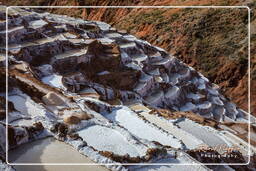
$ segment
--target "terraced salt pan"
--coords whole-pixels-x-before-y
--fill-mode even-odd
[[[196,138],[190,134],[175,126],[170,122],[165,121],[162,119],[155,117],[157,116],[150,115],[147,113],[144,112],[140,114],[147,118],[146,119],[152,123],[157,124],[158,126],[171,134],[172,134],[179,139],[185,144],[188,149],[194,149],[198,147],[200,145],[204,143],[199,139]]]
[[[51,74],[53,75],[47,76],[42,78],[42,82],[51,86],[65,90],[66,90],[66,88],[63,84],[62,82],[62,78],[63,76],[55,74]]]
[[[163,91],[159,91],[155,92],[145,98],[145,102],[146,101],[152,105],[157,105],[162,102],[162,100],[164,96],[164,95]]]
[[[219,95],[219,93],[217,89],[209,88],[208,91],[213,95],[217,95],[215,96]]]
[[[224,116],[226,112],[226,109],[224,107],[220,106],[216,106],[213,111],[215,115]]]
[[[238,110],[236,108],[235,104],[230,102],[228,102],[227,105],[227,109],[231,114],[236,115],[238,114]]]
[[[81,154],[70,146],[62,142],[55,140],[52,138],[46,138],[22,145],[16,149],[9,151],[9,161],[17,163],[94,163],[89,158]],[[20,165],[14,167],[19,171],[33,170],[36,171],[54,171],[58,170],[67,171],[73,170],[80,171],[107,171],[108,169],[102,166],[68,166],[64,165],[60,166],[54,166],[50,165],[40,166],[36,165],[32,166],[25,166]]]
[[[85,55],[87,53],[87,49],[75,49],[73,50],[67,51],[61,54],[55,55],[54,58],[59,59],[61,59],[69,57],[73,57],[77,56],[75,57]]]
[[[174,73],[172,77],[171,76],[171,80],[173,84],[177,84],[179,81],[180,80],[182,79],[183,80],[189,79],[190,73],[190,69],[188,68],[184,68],[180,70],[179,69],[178,73]]]
[[[148,58],[147,55],[140,55],[136,56],[133,56],[133,59],[139,63],[143,62],[144,61]]]
[[[83,43],[85,42],[83,38],[79,39],[69,39],[70,42],[74,44],[78,44]]]
[[[200,78],[200,80],[199,78],[197,83],[199,84],[197,86],[199,87],[197,88],[201,90],[206,89],[205,80]]]
[[[128,154],[133,157],[140,156],[140,152],[133,146],[127,142],[124,136],[117,131],[113,129],[98,125],[94,125],[77,132],[82,139],[85,140],[89,146],[91,146],[100,151],[111,151],[116,154],[123,155]]]
[[[201,78],[202,79],[206,82],[209,82],[209,79],[205,77],[202,73],[198,72],[200,73],[198,73]]]
[[[151,165],[135,166],[131,166],[131,170],[138,171],[208,171],[212,170],[203,165],[200,165],[198,161],[194,159],[187,154],[183,152],[179,151],[177,151],[177,158],[169,157],[155,161],[155,163],[163,163],[163,165]],[[197,165],[181,165],[184,164],[188,164],[186,163],[190,163],[199,164]],[[179,165],[164,165],[165,163],[172,164],[181,164]],[[173,157],[173,154],[172,155]]]
[[[115,42],[115,41],[109,38],[98,38],[97,41],[98,39],[101,43],[106,44],[110,44]]]
[[[29,23],[30,27],[34,28],[32,29],[37,29],[42,27],[46,25],[47,24],[49,24],[43,20],[39,19],[41,20],[36,20]]]
[[[130,108],[140,113],[145,119],[154,124],[158,126],[169,133],[173,135],[179,139],[185,144],[188,149],[193,149],[197,147],[203,143],[204,142],[199,139],[198,139],[192,135],[181,129],[180,129],[176,126],[172,122],[165,119],[152,114],[149,114],[150,110],[144,106],[139,104],[134,105],[130,106]]]
[[[141,70],[141,66],[140,66],[137,64],[133,62],[126,64],[127,67],[137,70]],[[123,57],[122,56],[122,58],[123,58]]]
[[[164,73],[160,76],[162,76],[164,82],[168,83],[169,81],[169,77],[167,73]]]
[[[192,104],[194,103],[189,102],[187,103],[179,109],[182,111],[191,111],[195,109],[196,109],[196,105]]]
[[[137,114],[132,111],[127,107],[121,107],[121,108],[114,111],[110,114],[109,114],[105,116],[112,121],[117,123],[125,128],[130,132],[136,136],[140,138],[149,140],[150,141],[156,141],[164,145],[168,145],[173,147],[176,148],[180,148],[182,147],[181,142],[172,135],[166,133],[162,131],[158,128],[148,123],[147,123],[140,118],[139,118]]]
[[[99,26],[101,30],[105,31],[110,29],[111,26],[108,24],[103,22],[97,21],[94,22]]]
[[[153,65],[160,66],[164,66],[165,68],[169,68],[169,67],[171,64],[171,59],[169,58],[165,58],[161,59],[160,57],[160,60],[153,63],[151,64]]]
[[[136,44],[133,42],[127,42],[129,43],[124,43],[119,45],[121,49],[122,48],[124,49],[127,48],[132,48],[136,47]]]
[[[220,98],[218,97],[212,97],[212,102],[218,105],[223,106],[224,104]]]
[[[184,119],[184,120],[177,123],[177,124],[180,128],[181,129],[191,134],[197,138],[201,140],[206,144],[210,146],[226,145],[231,146],[232,144],[223,137],[221,137],[218,133],[217,135],[217,131],[214,131],[213,128],[208,127],[204,126],[204,127],[190,120],[186,119]]]
[[[203,97],[202,96],[201,94],[189,93],[188,92],[187,97],[195,100],[198,100]]]
[[[62,34],[64,35],[64,36],[69,39],[76,39],[78,37],[76,35],[68,32]]]
[[[151,61],[153,61],[158,62],[162,60],[162,57],[160,52],[157,52],[155,53],[151,55],[150,54]],[[142,42],[143,44],[143,41]]]
[[[172,75],[169,77],[169,79],[171,84],[174,85],[178,83],[179,82],[179,78],[182,76],[180,74],[176,74],[176,73]]]
[[[18,111],[11,111],[13,112],[8,111],[8,122],[10,123],[17,120],[25,118],[30,118],[30,116],[24,115]],[[5,119],[2,121],[6,122],[6,119]]]
[[[160,75],[160,73],[159,68],[157,68],[148,72],[150,75]]]
[[[45,114],[45,110],[37,104],[28,96],[24,94],[21,94],[17,95],[10,95],[8,98],[9,101],[13,102],[15,109],[21,113],[22,115],[26,115],[33,116],[43,115]]]
[[[212,104],[210,102],[206,101],[203,103],[198,105],[198,108],[203,109],[208,109],[212,107]]]
[[[132,35],[124,35],[123,38],[129,41],[134,41],[138,39],[134,36]]]
[[[172,99],[178,96],[179,90],[180,90],[179,87],[175,86],[174,86],[170,88],[169,88],[166,94],[165,95],[166,98],[171,99]]]
[[[147,75],[148,74],[143,74],[140,79],[139,81],[141,82],[145,82],[152,81],[153,83],[152,79],[153,81],[153,76]]]
[[[198,89],[202,90],[205,89],[206,89],[206,88],[205,84],[201,83],[200,83],[198,87]]]
[[[143,97],[145,95],[146,91],[145,87],[146,87],[147,84],[146,83],[142,83],[140,82],[135,86],[134,91],[137,91],[135,92],[140,93]]]
[[[32,126],[34,122],[32,121],[34,120],[28,119],[18,119],[20,120],[16,120],[12,122],[11,121],[11,125],[14,125],[17,126],[15,125],[20,126]]]
[[[248,144],[249,143],[236,136],[228,131],[223,131],[222,134],[226,136],[224,137],[228,137],[226,138],[229,139],[235,146],[239,147],[239,151],[245,156],[248,156],[249,149]],[[250,151],[251,149],[251,153],[253,153],[254,150],[255,152],[255,147],[251,146]]]
[[[9,29],[8,28],[8,33],[9,33],[19,30],[23,30],[24,28],[24,26],[20,26],[16,27],[13,28]],[[1,30],[0,34],[5,33],[6,33],[6,30],[2,31]]]
[[[117,38],[122,37],[122,35],[118,33],[109,33],[105,35],[109,38]]]
[[[52,42],[58,40],[67,40],[62,34],[58,34],[52,37],[48,37],[36,40],[32,42],[27,42],[20,44],[12,44],[8,45],[8,49],[10,50],[14,49],[18,49],[31,46],[41,45],[43,44]]]
[[[81,90],[80,90],[78,94],[84,94],[82,93],[87,94],[96,94],[98,93],[94,90],[96,89],[90,88],[85,88]]]

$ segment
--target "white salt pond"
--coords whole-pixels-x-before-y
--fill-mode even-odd
[[[63,85],[62,80],[62,76],[56,74],[52,74],[54,75],[47,76],[42,79],[42,82],[51,86],[65,90],[66,90],[66,87]]]
[[[28,96],[24,94],[20,94],[22,95],[12,95],[8,96],[8,100],[12,102],[13,102],[15,109],[21,113],[22,115],[29,116],[27,115],[33,116],[42,114],[42,115],[44,114],[44,110],[37,104]]]
[[[9,151],[9,162],[12,163],[69,163],[94,163],[89,158],[81,154],[72,147],[62,142],[58,141],[53,138],[45,138],[47,139],[38,140],[30,143],[24,144],[17,148],[13,150]],[[108,169],[102,166],[95,166],[91,165],[85,166],[70,166],[52,166],[48,165],[40,166],[26,166],[16,165],[15,168],[19,171],[25,171],[29,170],[34,171],[54,171],[58,170],[67,171],[73,170],[78,171],[87,171],[91,170],[98,171],[107,171]]]
[[[150,141],[156,141],[164,145],[168,145],[173,147],[176,148],[181,148],[181,144],[179,140],[174,137],[173,135],[165,133],[158,128],[154,126],[147,123],[137,116],[137,114],[132,111],[127,107],[122,107],[121,109],[113,111],[112,113],[107,115],[106,117],[112,121],[117,123],[125,128],[130,132],[135,135],[143,139],[146,139]]]
[[[202,141],[206,144],[210,146],[212,146],[225,145],[225,144],[229,146],[232,144],[226,140],[225,139],[224,137],[220,137],[220,135],[219,135],[213,131],[211,131],[209,127],[208,130],[206,127],[204,128],[196,123],[190,120],[186,119],[185,120],[177,123],[178,126],[183,130],[191,134]]]
[[[39,19],[41,20],[36,20],[29,23],[30,27],[34,28],[32,29],[37,29],[42,27],[46,25],[47,24],[49,24],[43,20]]]
[[[29,119],[20,119],[16,120],[12,122],[11,123],[11,124],[17,126],[15,125],[20,126],[32,126],[33,124],[33,120]]]
[[[187,98],[190,98],[196,100],[198,100],[203,97],[202,96],[201,94],[189,93],[187,94]]]
[[[180,79],[181,75],[174,73],[176,74],[174,74],[169,77],[170,83],[172,83],[174,85],[178,83],[179,81],[179,77]]]
[[[182,111],[191,111],[195,109],[196,109],[196,107],[193,103],[189,102],[187,103],[179,109]]]
[[[154,92],[145,98],[145,102],[146,101],[150,104],[156,106],[160,104],[161,103],[164,96],[164,92],[159,90],[159,91]]]
[[[103,151],[111,151],[115,153],[116,154],[123,155],[128,154],[133,157],[140,156],[140,155],[136,147],[126,141],[125,137],[117,131],[113,129],[97,125],[95,125],[84,129],[78,132],[79,136],[83,138],[87,143],[88,145],[93,147],[98,150]]]
[[[187,132],[181,129],[180,129],[171,122],[163,118],[158,117],[157,115],[149,114],[149,112],[150,110],[144,106],[140,105],[134,105],[130,108],[136,111],[141,111],[140,113],[145,119],[154,124],[157,125],[164,130],[178,138],[185,144],[187,148],[192,149],[196,148],[197,147],[202,144],[203,144],[203,142]]]

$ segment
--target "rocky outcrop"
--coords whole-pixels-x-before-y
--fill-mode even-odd
[[[53,92],[51,92],[47,93],[44,97],[43,95],[42,100],[46,105],[51,105],[58,106],[65,105],[65,103],[57,94]]]
[[[63,121],[68,124],[76,124],[80,123],[81,119],[78,117],[74,115],[70,115],[72,116],[67,116],[63,118]]]

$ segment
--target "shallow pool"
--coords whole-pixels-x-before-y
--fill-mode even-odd
[[[59,164],[68,163],[94,163],[89,158],[81,154],[69,145],[62,142],[58,141],[53,138],[47,138],[35,141],[31,143],[24,144],[17,148],[9,152],[9,162],[14,163],[61,163]],[[35,171],[57,171],[55,170],[68,171],[72,170],[79,171],[84,171],[88,170],[101,171],[107,171],[108,169],[104,167],[100,166],[91,166],[93,165],[87,166],[53,166],[49,165],[39,166],[26,166],[16,165],[15,168],[19,171],[28,171],[26,170]]]

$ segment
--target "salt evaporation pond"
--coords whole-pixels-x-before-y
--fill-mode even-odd
[[[39,140],[30,143],[24,144],[13,150],[9,151],[9,162],[12,163],[61,163],[59,164],[68,163],[94,163],[89,158],[81,154],[69,145],[62,142],[58,141],[53,138],[47,138]],[[88,171],[92,170],[97,171],[107,171],[108,169],[101,166],[96,166],[91,165],[85,166],[69,166],[65,165],[55,166],[48,165],[40,166],[28,166],[16,165],[15,168],[19,171],[35,170],[38,171],[54,171],[58,170],[67,171],[73,170],[78,171]]]
[[[220,137],[220,135],[219,135],[213,131],[209,130],[211,129],[206,129],[206,127],[203,128],[203,127],[198,124],[197,124],[190,120],[186,119],[182,121],[177,123],[178,126],[183,130],[191,134],[197,138],[201,140],[205,143],[210,146],[216,146],[225,144],[229,146],[231,145],[224,137]]]
[[[66,90],[66,87],[63,85],[62,80],[62,76],[56,74],[52,74],[54,75],[47,76],[43,78],[42,77],[42,82],[51,86],[65,90]]]
[[[133,157],[140,156],[138,149],[136,149],[136,147],[131,144],[129,144],[125,137],[120,133],[117,131],[113,129],[97,125],[95,125],[84,129],[78,132],[79,136],[83,138],[87,143],[89,146],[93,146],[96,149],[102,151],[111,151],[115,153],[116,154],[123,155],[128,154]]]
[[[128,130],[133,134],[141,138],[146,139],[150,141],[156,141],[164,145],[168,145],[173,147],[176,148],[181,148],[182,146],[179,140],[174,137],[173,135],[163,132],[159,129],[147,123],[140,118],[133,112],[127,107],[123,107],[119,109],[114,111],[110,114],[105,116],[109,119],[114,122],[116,122]]]

